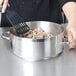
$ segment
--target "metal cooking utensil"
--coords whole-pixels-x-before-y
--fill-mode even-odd
[[[25,35],[29,33],[30,31],[30,30],[29,26],[25,23],[22,23],[25,21],[14,11],[7,10],[7,11],[6,15],[8,19],[12,25],[16,30],[16,33],[19,35]]]

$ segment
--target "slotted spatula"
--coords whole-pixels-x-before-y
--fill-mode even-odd
[[[29,33],[30,32],[30,28],[29,27],[24,21],[22,18],[23,17],[21,17],[14,11],[7,10],[7,11],[6,15],[12,26],[16,29],[16,33],[19,35],[25,35]]]

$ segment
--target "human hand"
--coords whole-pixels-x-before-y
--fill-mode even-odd
[[[8,0],[0,0],[0,6],[2,6],[2,13],[5,13],[6,9],[10,6]]]
[[[70,42],[69,47],[72,48],[76,48],[76,26],[74,25],[68,24],[67,28],[65,29],[67,29],[68,41]]]

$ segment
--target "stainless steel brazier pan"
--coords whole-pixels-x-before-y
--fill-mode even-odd
[[[12,46],[13,51],[12,52],[16,55],[26,60],[31,61],[36,61],[44,59],[48,59],[52,57],[55,57],[63,51],[63,46],[61,45],[62,41],[63,34],[64,32],[64,28],[60,25],[56,23],[44,21],[33,21],[29,22],[26,22],[32,30],[33,29],[34,29],[38,27],[42,28],[45,32],[51,32],[53,35],[53,37],[45,39],[32,39],[21,37],[16,35],[12,32],[12,28],[10,28],[10,35],[9,39],[10,43]],[[6,34],[3,34],[3,37],[7,39],[9,38],[4,35]]]

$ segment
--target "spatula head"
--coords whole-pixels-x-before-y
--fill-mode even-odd
[[[25,33],[25,35],[29,33],[30,29],[27,25],[26,23],[20,23],[15,26],[16,32],[18,35],[24,35]]]
[[[28,33],[30,29],[28,25],[26,24],[22,18],[21,16],[20,18],[20,14],[19,16],[17,12],[8,10],[6,14],[6,15],[8,19],[12,25],[14,28],[15,26],[16,33],[19,35],[23,34],[21,35],[26,34]]]

